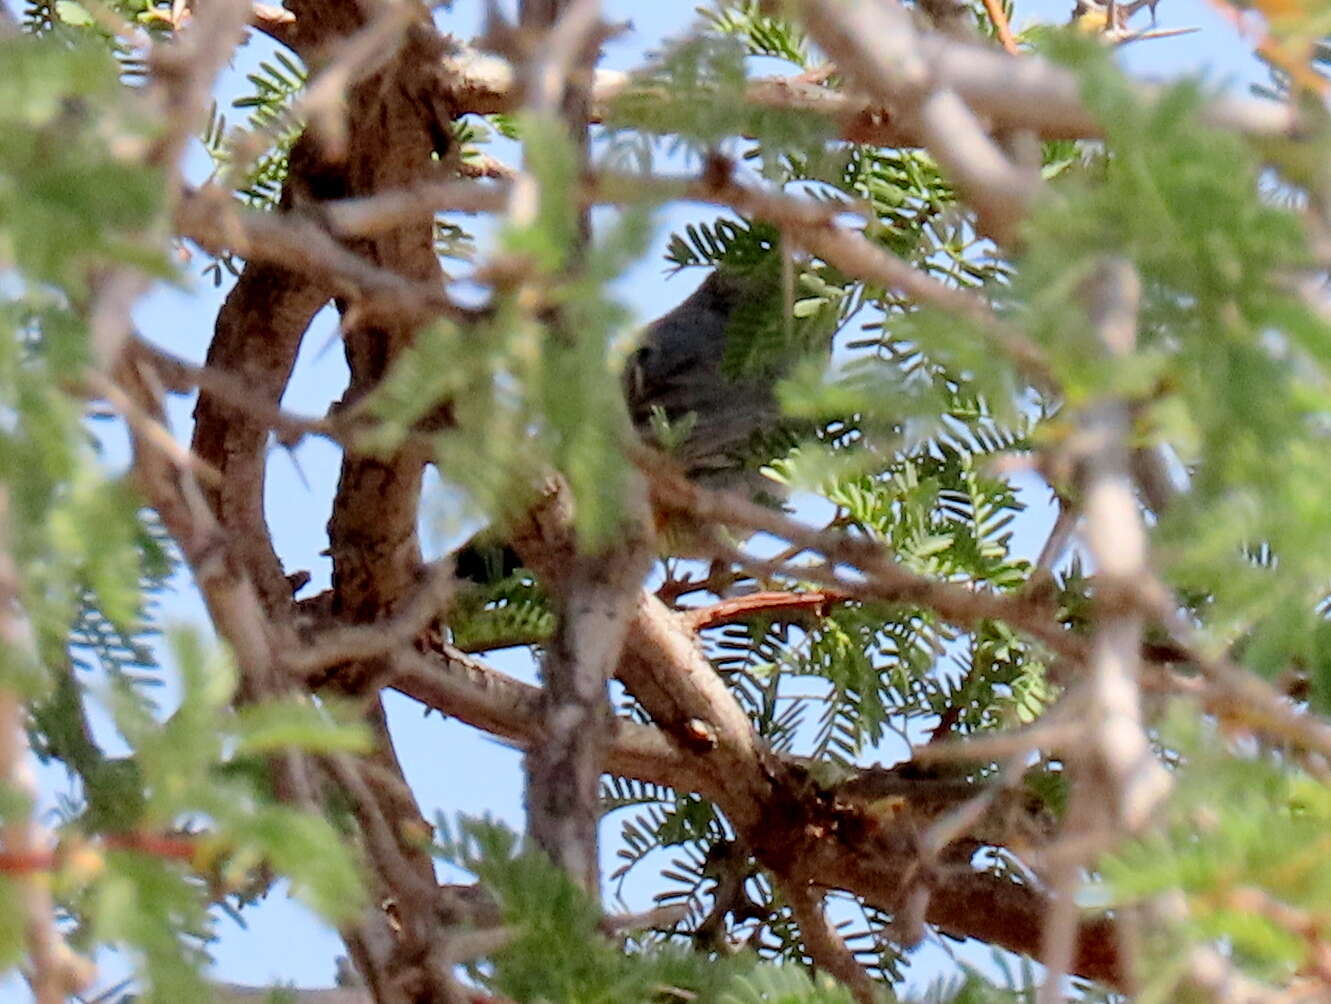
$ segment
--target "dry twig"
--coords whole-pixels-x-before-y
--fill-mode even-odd
[[[20,915],[27,947],[27,976],[36,1004],[63,1004],[69,994],[84,991],[96,975],[91,963],[75,955],[64,942],[56,926],[54,907],[47,877],[36,871],[10,872],[17,896],[15,907]],[[0,687],[0,782],[7,802],[0,834],[4,856],[21,859],[49,854],[49,840],[34,816],[38,794],[27,742],[27,724],[23,701],[14,690]],[[23,617],[18,569],[9,550],[9,493],[0,486],[0,646],[8,650],[12,674],[14,662],[36,660],[35,642]]]

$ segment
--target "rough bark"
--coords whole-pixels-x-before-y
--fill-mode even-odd
[[[869,771],[839,784],[816,783],[803,763],[768,751],[697,644],[700,618],[679,615],[639,587],[644,551],[641,536],[599,555],[583,553],[573,537],[568,495],[554,492],[517,533],[514,544],[552,592],[560,626],[546,653],[542,692],[512,681],[442,644],[408,643],[348,660],[319,681],[363,698],[378,747],[365,761],[328,761],[322,774],[349,792],[370,853],[380,903],[346,937],[374,1000],[457,1000],[438,949],[458,913],[439,889],[422,838],[429,832],[398,764],[379,698],[387,685],[526,749],[533,835],[565,868],[595,888],[596,783],[602,769],[699,793],[716,802],[736,831],[740,848],[792,889],[844,889],[897,916],[918,899],[924,919],[946,932],[1029,953],[1037,952],[1051,900],[1044,890],[972,868],[964,854],[933,861],[919,838],[939,817],[984,793],[971,784],[902,772]],[[309,320],[336,295],[351,380],[341,404],[349,408],[371,393],[444,298],[394,302],[389,275],[414,292],[442,290],[429,202],[398,198],[391,220],[347,235],[319,203],[346,200],[344,211],[439,181],[453,111],[511,109],[523,94],[512,82],[489,88],[464,76],[422,12],[370,72],[349,83],[340,129],[312,129],[294,151],[282,208],[356,256],[376,281],[376,295],[359,295],[354,270],[322,278],[317,263],[300,270],[272,261],[251,260],[220,312],[206,366],[241,383],[256,402],[276,411]],[[217,389],[200,394],[193,452],[221,476],[198,489],[209,512],[194,508],[187,480],[157,455],[139,473],[199,578],[214,620],[240,656],[249,698],[297,681],[281,678],[292,594],[263,516],[264,465],[272,421]],[[852,139],[926,140],[946,147],[995,123],[1048,136],[1095,134],[1068,75],[1031,59],[1019,67],[995,51],[930,36],[920,39],[928,87],[845,61],[864,96],[838,94],[806,81],[757,81],[755,101],[824,109]],[[334,627],[385,625],[423,585],[417,526],[427,445],[414,439],[392,454],[369,455],[348,444],[328,528],[334,580],[324,611]],[[688,191],[783,225],[812,252],[852,272],[988,322],[988,309],[976,298],[934,284],[838,222],[835,210],[742,186],[714,169]],[[827,557],[865,572],[862,597],[928,604],[961,624],[992,616],[1009,620],[1072,660],[1084,658],[1087,646],[1019,598],[973,594],[949,584],[891,575],[887,556],[848,542]],[[374,13],[351,0],[291,0],[289,15],[264,28],[301,54],[315,72],[336,62],[340,46],[370,28]],[[1111,917],[1080,923],[1068,968],[1114,985],[1123,978]],[[1211,117],[1261,132],[1284,133],[1293,114],[1220,101]],[[614,720],[605,701],[605,679],[612,670],[647,712],[653,725]],[[901,106],[947,88],[987,121],[935,107],[932,127]],[[560,93],[557,107],[571,124],[594,115],[589,76]],[[524,3],[525,26],[548,31],[567,3]],[[997,200],[996,230],[1009,233],[1024,199]],[[1016,839],[999,818],[968,837],[999,845]],[[704,502],[680,493],[685,517],[720,523]],[[1027,838],[1044,824],[1007,804]],[[1022,362],[1031,362],[994,326],[996,344]],[[867,35],[823,38],[851,53]],[[1027,179],[1001,172],[998,180],[1017,192]],[[826,13],[825,33],[841,8],[813,3]],[[810,894],[807,923],[817,924],[817,897]],[[998,181],[970,178],[981,195]],[[831,936],[820,951],[840,957]],[[380,904],[393,901],[392,923]]]

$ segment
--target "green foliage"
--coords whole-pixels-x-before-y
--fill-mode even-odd
[[[362,439],[363,448],[389,450],[402,441],[441,402],[446,402],[459,432],[443,431],[435,437],[434,449],[440,471],[465,494],[479,512],[501,521],[516,515],[531,496],[531,484],[541,475],[541,453],[528,435],[534,410],[525,392],[524,378],[539,360],[542,329],[523,316],[511,300],[500,304],[491,323],[480,323],[467,332],[443,320],[419,332],[366,405],[378,422],[373,432]],[[468,430],[485,429],[485,435],[466,435]]]
[[[160,184],[156,173],[134,160],[135,143],[146,143],[149,135],[118,82],[115,62],[101,47],[62,40],[22,38],[0,40],[0,59],[7,68],[0,86],[0,265],[9,270],[0,289],[0,415],[0,485],[5,497],[5,541],[23,570],[24,604],[44,658],[63,650],[68,625],[86,594],[111,621],[124,624],[135,610],[140,563],[136,504],[130,492],[100,471],[80,425],[80,407],[64,390],[65,382],[88,362],[87,330],[75,306],[86,299],[95,269],[131,262],[159,276],[167,273],[165,261],[142,240],[157,210]],[[12,686],[18,673],[28,688],[42,686],[21,653],[9,651],[0,672]]]
[[[853,284],[818,262],[794,262],[787,279],[775,230],[752,220],[692,223],[672,239],[665,257],[676,268],[703,266],[768,270],[785,294],[782,317],[737,324],[728,347],[737,368],[770,365],[788,345],[807,351],[861,311],[872,312],[865,336],[838,342],[833,376],[817,356],[782,383],[782,405],[806,427],[800,440],[768,443],[769,473],[793,487],[813,491],[836,508],[833,523],[880,540],[919,573],[1006,592],[1025,585],[1030,565],[1013,555],[1012,521],[1026,506],[1009,483],[988,471],[993,456],[1026,448],[1039,411],[1017,400],[1021,382],[972,331],[955,332],[956,320],[910,312],[896,292]],[[1054,697],[1043,653],[1005,625],[991,624],[961,636],[920,608],[841,604],[805,626],[759,617],[707,635],[705,650],[764,738],[775,750],[811,756],[818,773],[843,769],[873,754],[897,756],[896,740],[915,739],[945,716],[961,734],[1032,722]],[[954,194],[928,156],[918,151],[885,150],[843,143],[803,148],[796,123],[756,124],[744,118],[741,53],[722,42],[696,42],[668,53],[641,94],[632,91],[616,122],[667,133],[680,131],[682,148],[704,153],[724,134],[754,137],[766,178],[814,197],[867,203],[874,215],[865,234],[949,283],[974,288],[1008,281],[1010,270],[954,211]],[[718,867],[734,837],[708,804],[697,799],[618,779],[606,787],[606,808],[623,808],[620,882],[664,853],[662,902],[686,904],[689,913],[674,933],[701,943],[742,921],[745,901],[728,903]],[[750,4],[730,4],[710,19],[713,28],[737,38],[748,52],[805,62],[800,38]],[[798,929],[771,894],[761,869],[750,863],[746,889],[758,898],[755,946],[772,959],[802,960]],[[900,979],[899,961],[891,949],[874,950],[884,917],[867,918],[845,933],[866,966],[889,982]],[[977,978],[966,989],[977,1000],[994,988]],[[1066,147],[1050,147],[1050,159],[1073,157]]]
[[[722,218],[711,224],[688,224],[683,235],[673,234],[665,253],[666,261],[676,269],[693,266],[715,266],[722,263],[743,268],[754,267],[775,249],[777,233],[771,226],[746,220],[734,221]]]
[[[906,735],[913,721],[926,721],[952,708],[961,709],[960,728],[997,727],[1034,719],[1050,696],[1042,659],[1011,630],[996,624],[963,639],[925,610],[844,604],[823,616],[809,629],[793,632],[782,626],[761,623],[726,633],[720,644],[726,670],[774,686],[777,677],[791,685],[801,676],[831,683],[831,691],[818,691],[811,702],[818,710],[819,722],[809,754],[848,765],[887,738],[888,729]],[[968,427],[958,422],[947,439],[936,439],[914,454],[898,456],[885,470],[857,474],[844,464],[827,469],[820,493],[838,506],[840,523],[883,541],[908,568],[931,577],[984,584],[995,590],[1018,589],[1026,580],[1029,563],[1011,556],[1011,522],[1024,507],[1009,484],[979,472],[986,454],[983,436],[962,448]],[[781,748],[794,730],[789,721],[758,721],[759,730]],[[780,480],[793,481],[804,457],[797,453],[771,465]],[[960,676],[940,671],[940,655],[950,651]],[[988,444],[995,451],[1012,442],[1000,435]]]
[[[664,146],[667,152],[700,155],[717,150],[735,137],[751,137],[759,141],[754,150],[766,177],[779,178],[782,159],[791,154],[809,162],[834,163],[842,158],[828,143],[834,139],[833,125],[824,117],[808,112],[761,105],[746,100],[748,81],[745,60],[748,43],[728,34],[704,33],[690,36],[667,51],[653,67],[635,76],[634,85],[616,98],[606,120],[610,143],[625,142],[624,131],[633,131],[635,144],[640,136],[656,134],[669,137]],[[727,30],[730,24],[722,19],[717,26]],[[780,41],[793,44],[788,35]]]
[[[234,713],[229,709],[236,675],[228,660],[205,652],[197,636],[177,631],[169,638],[183,687],[178,709],[163,721],[127,682],[113,682],[108,698],[118,730],[130,748],[130,755],[112,760],[101,756],[81,765],[89,801],[84,812],[64,825],[69,835],[182,833],[194,848],[186,863],[155,855],[151,849],[108,851],[92,880],[70,888],[69,911],[81,921],[80,943],[86,949],[105,944],[124,946],[140,954],[145,1000],[198,999],[203,992],[200,971],[212,929],[209,907],[215,897],[245,888],[259,869],[288,878],[294,894],[331,923],[353,916],[363,899],[357,864],[329,821],[275,804],[253,770],[238,769],[259,755],[295,748],[321,752],[364,752],[368,739],[362,728],[345,725],[307,703],[256,704]]]
[[[758,964],[751,955],[704,955],[676,945],[646,942],[627,954],[599,932],[600,909],[543,855],[521,851],[517,836],[493,821],[461,817],[454,826],[440,818],[438,852],[444,860],[473,874],[500,902],[506,924],[516,930],[514,938],[474,975],[490,989],[519,1001],[586,1004],[649,1001],[664,993],[706,1004],[748,1004],[752,1002],[782,1002],[786,1004],[843,1004],[852,1000],[847,991],[823,975],[812,979],[801,967]]]
[[[1197,111],[1206,94],[1194,84],[1176,85],[1147,106],[1140,103],[1101,54],[1074,50],[1062,53],[1081,67],[1085,100],[1105,125],[1108,156],[1094,173],[1068,177],[1032,220],[1026,253],[1013,284],[1014,312],[1049,352],[1071,406],[1112,391],[1141,403],[1137,434],[1144,441],[1167,440],[1192,472],[1191,491],[1163,517],[1157,537],[1172,583],[1185,592],[1208,595],[1207,623],[1219,640],[1244,636],[1247,663],[1260,672],[1274,674],[1295,660],[1313,669],[1316,700],[1325,707],[1331,638],[1315,608],[1324,594],[1331,545],[1325,532],[1323,459],[1330,445],[1324,418],[1331,404],[1331,329],[1295,292],[1288,278],[1310,261],[1296,212],[1258,197],[1258,164],[1238,137],[1201,125]],[[1106,365],[1078,303],[1079,289],[1108,254],[1131,260],[1145,280],[1141,349],[1121,363]],[[1276,561],[1255,563],[1248,555],[1257,546],[1269,548]],[[1043,434],[1051,439],[1068,433],[1055,422]]]
[[[920,999],[921,1004],[1035,1004],[1041,980],[1033,964],[1025,958],[1015,963],[1010,957],[994,950],[989,960],[992,968],[998,971],[997,977],[986,977],[976,968],[969,965],[962,965],[964,975],[960,978],[943,978],[934,982]],[[1079,980],[1073,980],[1073,986],[1078,1000],[1085,1004],[1119,1000],[1117,996]]]
[[[242,201],[253,208],[271,209],[276,206],[287,171],[287,162],[291,149],[304,127],[304,121],[295,114],[292,105],[306,85],[307,72],[294,57],[277,48],[269,60],[261,61],[257,72],[246,75],[254,90],[233,100],[232,107],[247,112],[247,128],[268,140],[263,149],[244,163],[235,163],[232,137],[227,135],[227,121],[214,104],[202,138],[204,148],[213,162],[215,174],[227,174],[227,182],[237,189]]]
[[[208,121],[200,137],[203,147],[213,164],[213,180],[221,181],[235,189],[239,200],[250,208],[268,210],[276,209],[287,173],[291,150],[304,128],[304,121],[296,115],[293,106],[306,84],[307,72],[295,57],[280,49],[275,49],[270,60],[261,61],[257,72],[246,75],[254,90],[233,100],[232,108],[246,110],[249,137],[259,136],[264,139],[259,148],[239,163],[235,156],[235,137],[229,133],[226,118],[215,104],[210,108]],[[222,252],[203,271],[220,287],[224,272],[234,277],[240,274],[235,258],[230,252]]]
[[[720,5],[715,9],[700,9],[699,13],[705,23],[721,34],[736,37],[743,41],[749,54],[786,60],[801,70],[808,69],[810,57],[807,41],[802,31],[788,21],[763,12],[763,5],[755,0],[742,0],[738,2]]]
[[[515,834],[495,822],[461,817],[454,828],[441,818],[437,825],[441,835],[439,852],[443,859],[471,873],[499,899],[506,923],[517,929],[516,937],[492,959],[493,973],[484,979],[496,991],[522,1001],[577,1002],[648,1000],[657,985],[678,986],[697,993],[700,979],[712,984],[718,971],[675,951],[636,957],[625,955],[598,931],[600,911],[575,884],[543,855],[521,851]]]
[[[1102,896],[1111,904],[1127,904],[1166,894],[1177,897],[1179,922],[1172,930],[1176,941],[1161,949],[1178,958],[1193,944],[1224,945],[1236,962],[1257,977],[1282,983],[1307,962],[1311,943],[1290,927],[1290,914],[1307,918],[1308,932],[1324,938],[1331,912],[1331,861],[1326,844],[1331,815],[1331,788],[1274,754],[1242,752],[1211,725],[1200,724],[1195,709],[1181,702],[1173,708],[1162,732],[1184,761],[1164,825],[1104,860]],[[1171,967],[1160,965],[1158,983],[1148,988],[1148,1000],[1171,999]]]
[[[1316,197],[1325,181],[1325,144],[1297,160],[1201,123],[1205,88],[1183,83],[1143,103],[1100,50],[1050,34],[1047,47],[1082,76],[1085,100],[1104,125],[1103,146],[1046,143],[1043,175],[1053,183],[1009,259],[977,233],[928,153],[843,142],[829,117],[749,102],[755,56],[811,71],[819,58],[801,32],[753,0],[720,5],[618,98],[594,149],[644,170],[659,145],[694,162],[721,153],[755,165],[771,188],[864,213],[866,238],[936,279],[981,294],[1047,357],[1057,394],[1017,371],[986,331],[787,252],[774,226],[743,218],[695,222],[670,241],[671,267],[720,267],[759,279],[766,293],[737,312],[726,346],[729,373],[777,375],[790,426],[754,445],[754,460],[831,526],[880,543],[910,571],[979,592],[1012,595],[1031,585],[1032,564],[1016,552],[1015,521],[1032,501],[994,461],[1034,451],[1058,461],[1084,407],[1111,393],[1133,404],[1135,443],[1168,443],[1191,476],[1190,490],[1152,528],[1163,571],[1203,630],[1256,671],[1310,670],[1319,708],[1331,701],[1325,500],[1331,337],[1288,280],[1315,264],[1289,200],[1257,198],[1267,158]],[[91,4],[31,2],[24,17],[32,37],[0,41],[0,544],[16,557],[34,649],[0,651],[0,683],[27,696],[34,753],[69,770],[83,792],[59,806],[61,837],[97,851],[92,877],[58,868],[51,881],[76,946],[121,945],[136,953],[150,1000],[198,1000],[215,904],[249,901],[279,876],[331,921],[350,917],[364,896],[336,805],[322,819],[274,804],[266,766],[292,747],[331,757],[365,750],[368,738],[329,703],[284,701],[232,710],[235,669],[188,633],[170,637],[183,688],[178,704],[159,703],[155,598],[172,569],[168,548],[125,481],[105,471],[79,402],[67,393],[91,358],[83,312],[98,274],[125,266],[170,279],[154,237],[163,230],[160,175],[142,165],[152,135],[120,82],[136,65],[102,36]],[[472,326],[440,322],[420,332],[360,411],[363,449],[385,449],[428,435],[447,483],[495,521],[522,511],[540,477],[557,468],[572,485],[583,544],[607,543],[621,511],[628,430],[615,354],[631,315],[607,289],[648,246],[650,210],[626,209],[582,246],[580,164],[559,123],[527,115],[456,123],[460,159],[475,165],[492,131],[523,141],[537,211],[500,234],[493,310]],[[799,928],[771,881],[709,801],[656,785],[611,778],[603,807],[624,813],[617,885],[664,858],[662,903],[688,907],[671,931],[633,933],[625,949],[601,934],[599,907],[502,827],[469,819],[442,829],[441,857],[473,874],[498,897],[515,939],[471,971],[475,981],[520,1001],[845,1002],[846,991],[808,973]],[[702,649],[771,749],[807,758],[810,778],[836,780],[871,758],[892,759],[937,731],[962,736],[1032,723],[1057,699],[1046,652],[1005,623],[956,629],[916,603],[836,602],[806,618],[757,615],[704,635]],[[1122,906],[1176,893],[1185,908],[1163,951],[1218,945],[1249,974],[1280,983],[1309,960],[1283,909],[1325,934],[1331,879],[1325,848],[1331,797],[1290,752],[1233,743],[1190,711],[1175,713],[1161,739],[1180,766],[1178,792],[1159,828],[1102,862],[1101,903]],[[242,162],[216,108],[202,138],[215,168],[248,207],[274,208],[301,123],[292,111],[306,70],[279,52],[249,78],[254,91],[236,102],[263,148]],[[542,642],[553,627],[548,599],[522,572],[458,599],[448,625],[454,643],[471,651]],[[1127,258],[1145,281],[1138,350],[1108,361],[1085,315],[1085,286],[1109,258]],[[906,960],[879,936],[891,919],[845,897],[836,902],[850,949],[882,981],[900,983]],[[941,981],[926,997],[942,1002],[1033,1000],[1034,973],[1008,967],[997,980]],[[1093,583],[1075,560],[1054,576],[1060,622],[1073,634],[1093,625]],[[1065,807],[1067,775],[1041,760],[1023,780],[1052,809]],[[110,8],[165,33],[161,4],[126,0]],[[0,964],[20,959],[23,931],[0,909]],[[441,221],[436,249],[470,259],[469,234]],[[186,842],[188,855],[157,854],[134,841],[164,834]],[[1176,988],[1163,958],[1147,992],[1168,1000]],[[90,703],[111,709],[112,742],[90,726]],[[660,418],[659,440],[682,440],[690,424]],[[32,808],[4,790],[0,813],[7,820]],[[798,587],[798,571],[743,586]],[[993,851],[994,873],[1014,873],[1015,861]],[[623,713],[645,720],[643,709],[624,696]],[[0,903],[17,894],[0,875]],[[753,951],[730,954],[738,933]]]
[[[616,852],[621,863],[608,876],[622,902],[626,880],[654,853],[663,849],[673,849],[677,855],[662,872],[662,877],[671,881],[674,886],[657,895],[657,903],[687,906],[686,916],[677,929],[680,933],[696,932],[710,914],[705,888],[714,876],[709,875],[708,858],[717,846],[728,846],[734,837],[714,806],[692,794],[681,795],[659,786],[622,778],[611,778],[603,782],[602,805],[606,812],[629,808],[638,810],[623,817],[620,824],[623,846]]]
[[[381,424],[366,444],[383,448],[400,441],[426,413],[445,402],[455,421],[435,438],[438,466],[487,515],[500,520],[521,510],[538,478],[552,465],[566,476],[577,500],[575,520],[578,534],[592,550],[603,546],[616,529],[626,470],[620,450],[629,428],[611,343],[626,323],[629,312],[607,294],[607,284],[644,251],[650,231],[650,216],[644,210],[627,210],[574,263],[569,256],[579,241],[574,153],[560,126],[530,117],[521,121],[529,168],[541,189],[534,220],[508,226],[500,237],[504,251],[532,271],[530,297],[502,296],[492,319],[465,332],[442,322],[422,334],[400,358],[369,406]],[[525,307],[532,295],[542,304],[538,317]]]
[[[523,570],[481,589],[469,590],[457,598],[450,610],[449,628],[454,646],[469,652],[480,652],[517,645],[537,644],[549,638],[554,628],[554,616],[544,593],[530,574]]]
[[[0,657],[0,683],[31,698],[31,742],[37,757],[62,764],[80,781],[82,800],[66,799],[60,809],[60,836],[71,847],[85,847],[55,868],[50,880],[73,945],[88,952],[107,944],[129,949],[139,961],[144,1000],[202,1000],[211,904],[261,872],[288,877],[297,894],[332,922],[360,905],[360,878],[345,844],[326,821],[275,804],[261,779],[261,756],[298,745],[317,751],[363,750],[366,738],[309,705],[258,706],[230,713],[234,672],[187,634],[173,637],[173,654],[184,685],[178,706],[166,717],[152,694],[162,675],[156,663],[155,601],[174,566],[162,528],[144,514],[128,480],[106,469],[94,427],[84,424],[83,403],[71,394],[93,360],[84,313],[96,283],[113,269],[136,268],[151,279],[173,277],[160,245],[162,178],[144,163],[154,136],[107,45],[83,25],[75,4],[31,11],[30,26],[44,37],[0,38],[0,312],[0,549],[15,560],[21,592],[21,618],[36,642],[32,650],[6,644]],[[88,705],[95,693],[112,714],[116,755],[107,755],[104,732],[89,725]],[[0,961],[10,967],[21,955],[24,931],[11,922],[0,926]],[[6,824],[33,810],[7,789],[0,810]],[[154,839],[193,847],[191,859],[154,850]],[[6,879],[3,902],[17,901]]]
[[[105,17],[100,24],[93,11],[104,12],[120,17],[159,37],[167,35],[172,31],[172,5],[169,0],[110,0],[103,4],[73,0],[27,0],[23,12],[24,31],[32,34],[86,40],[91,34],[116,51],[118,58],[126,54],[120,42],[112,37],[103,25],[110,22]]]
[[[848,990],[823,973],[811,978],[806,970],[791,965],[759,967],[750,974],[737,976],[731,988],[719,998],[720,1004],[762,1004],[775,1001],[784,1004],[851,1004],[853,998]]]

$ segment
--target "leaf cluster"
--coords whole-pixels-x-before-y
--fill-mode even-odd
[[[357,864],[327,820],[277,804],[266,784],[265,758],[298,745],[323,754],[364,749],[365,737],[309,703],[255,706],[230,712],[235,673],[222,653],[208,653],[194,635],[175,634],[170,660],[179,673],[180,693],[161,703],[156,602],[175,566],[162,529],[146,515],[129,479],[111,466],[96,423],[86,421],[85,376],[95,358],[87,311],[98,284],[128,268],[155,280],[175,278],[163,251],[162,178],[147,156],[160,124],[149,121],[104,38],[72,22],[68,4],[24,34],[0,42],[0,328],[0,563],[19,590],[16,604],[6,598],[7,643],[0,647],[0,690],[27,703],[33,753],[68,770],[77,787],[57,805],[60,850],[45,875],[58,907],[61,930],[78,950],[125,947],[138,959],[145,1000],[202,1000],[212,904],[284,876],[305,901],[333,922],[356,910],[362,895]],[[14,877],[0,875],[0,966],[20,960],[28,935]],[[8,780],[0,789],[0,822],[8,828],[38,811]]]
[[[1325,847],[1331,788],[1274,753],[1245,751],[1226,739],[1215,723],[1199,722],[1194,709],[1181,702],[1171,709],[1162,733],[1181,760],[1177,790],[1161,827],[1109,856],[1101,863],[1100,899],[1115,905],[1133,904],[1168,894],[1179,906],[1179,921],[1158,948],[1155,983],[1147,989],[1147,1000],[1169,1000],[1181,973],[1169,962],[1185,958],[1193,946],[1222,946],[1236,966],[1257,978],[1282,986],[1307,964],[1318,943],[1331,932],[1331,863]]]

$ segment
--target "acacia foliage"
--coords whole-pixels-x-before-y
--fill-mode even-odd
[[[1300,210],[1261,191],[1261,166],[1284,156],[1204,123],[1207,86],[1191,80],[1144,101],[1096,47],[1053,36],[1045,53],[1076,69],[1103,144],[1045,143],[1042,170],[1051,182],[1011,252],[985,241],[928,153],[842,141],[828,117],[748,100],[753,55],[812,72],[821,61],[797,26],[743,3],[726,5],[658,59],[609,110],[598,137],[604,163],[648,171],[663,154],[691,165],[725,147],[770,185],[820,200],[853,200],[870,219],[864,235],[925,273],[988,298],[1002,321],[1037,344],[1050,371],[1038,386],[976,326],[782,246],[778,227],[733,213],[691,224],[669,243],[669,265],[781,270],[788,299],[779,319],[760,311],[734,325],[728,361],[737,372],[806,354],[781,384],[791,427],[754,446],[752,462],[801,493],[802,504],[926,578],[1009,597],[1039,587],[1070,634],[1094,630],[1093,581],[1074,553],[1054,567],[1051,583],[1014,546],[1015,520],[1045,502],[996,462],[1014,456],[1057,458],[1087,406],[1108,397],[1131,404],[1133,446],[1166,445],[1187,490],[1153,518],[1154,569],[1205,642],[1264,679],[1297,672],[1309,715],[1329,710],[1327,576],[1331,555],[1324,500],[1331,330],[1296,281],[1318,266]],[[107,425],[87,419],[88,388],[71,376],[96,363],[87,306],[103,270],[130,267],[159,282],[174,279],[161,177],[145,155],[157,130],[123,79],[142,69],[77,2],[29,9],[22,33],[0,39],[0,522],[32,645],[0,648],[0,685],[25,703],[32,752],[78,781],[55,819],[65,854],[51,865],[58,924],[74,949],[131,948],[143,997],[166,1001],[202,999],[212,907],[242,912],[280,876],[331,922],[347,922],[364,904],[346,806],[294,809],[274,797],[266,758],[289,747],[327,756],[365,751],[369,739],[334,702],[295,699],[233,707],[235,674],[224,647],[173,634],[171,664],[183,687],[173,710],[159,707],[155,602],[175,564],[173,543],[107,455]],[[653,192],[621,213],[571,269],[578,178],[573,153],[547,120],[497,115],[458,124],[454,139],[472,161],[492,131],[525,140],[545,213],[501,231],[491,255],[530,267],[576,337],[558,342],[515,295],[479,322],[439,321],[422,330],[364,405],[361,450],[397,449],[445,402],[453,419],[430,443],[448,487],[491,521],[511,520],[530,501],[533,478],[553,465],[570,480],[585,541],[615,522],[628,473],[621,450],[626,424],[615,373],[629,311],[609,283],[646,252]],[[666,854],[658,898],[686,908],[668,929],[635,934],[626,953],[598,933],[599,908],[495,824],[440,820],[434,854],[476,876],[497,898],[514,939],[469,968],[474,983],[518,1000],[645,1000],[672,993],[722,1001],[848,1001],[848,990],[805,969],[810,954],[790,903],[710,801],[660,784],[607,776],[603,803],[622,833],[611,889]],[[1320,757],[1248,722],[1179,704],[1149,719],[1151,741],[1175,773],[1177,794],[1154,828],[1098,860],[1089,884],[1102,905],[1183,904],[1143,921],[1163,936],[1141,962],[1142,993],[1167,1000],[1186,974],[1172,962],[1198,946],[1225,945],[1235,968],[1278,987],[1307,972],[1322,952],[1331,863],[1321,846],[1330,806]],[[847,600],[799,623],[759,615],[705,634],[705,653],[771,751],[806,758],[810,774],[828,786],[929,736],[975,737],[1036,723],[1075,685],[1075,671],[1013,623],[954,624],[926,603]],[[214,111],[201,138],[238,202],[275,212],[295,136],[305,70],[284,54],[254,79],[250,125],[272,141],[237,175],[223,118]],[[454,605],[448,638],[477,654],[548,638],[553,616],[534,575],[522,571]],[[1084,287],[1107,258],[1128,261],[1144,281],[1137,348],[1108,365],[1085,315]],[[909,978],[909,956],[889,937],[891,917],[848,894],[834,909],[850,952],[886,989]],[[1052,748],[1015,771],[1042,815],[1058,821],[1069,801],[1064,756]],[[1035,979],[1013,967],[1003,979],[969,972],[927,991],[941,1001],[1024,999]],[[27,946],[19,910],[0,910],[0,961],[17,966]],[[1027,875],[1019,850],[995,843],[978,849],[995,875]],[[475,256],[465,222],[450,219],[438,229],[440,254]],[[169,36],[158,8],[116,3],[116,12]],[[1041,473],[1075,507],[1076,478],[1051,463]],[[111,713],[116,748],[93,737],[89,707]],[[979,783],[1013,767],[985,758],[956,777]],[[1315,205],[1321,179],[1290,171],[1284,180]],[[34,808],[12,789],[0,809],[11,822]],[[168,832],[188,851],[170,855],[141,837]],[[0,876],[0,903],[20,901],[17,872]],[[226,252],[206,267],[220,283],[236,261]],[[798,567],[785,567],[768,584],[799,588]],[[666,580],[699,570],[666,554]],[[620,711],[645,722],[651,715],[623,693]],[[1326,152],[1316,127],[1297,153]],[[821,343],[836,334],[830,373]]]

